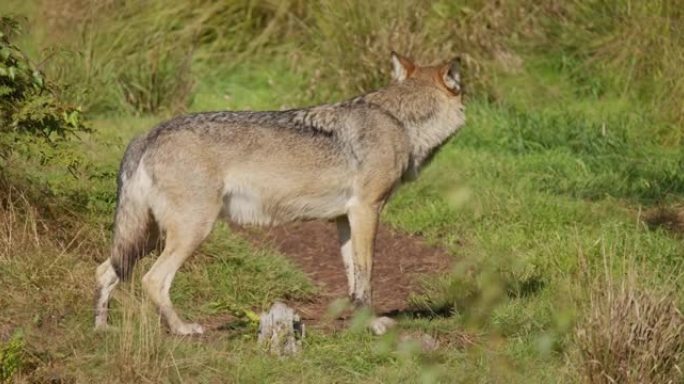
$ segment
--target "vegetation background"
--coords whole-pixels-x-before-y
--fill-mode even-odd
[[[684,207],[684,7],[680,0],[456,0],[336,1],[270,0],[4,0],[0,5],[0,354],[0,382],[422,382],[501,382],[684,383],[683,255]],[[212,338],[182,339],[168,336],[134,282],[116,296],[113,331],[98,335],[92,331],[91,295],[95,265],[107,257],[118,161],[128,140],[169,116],[183,112],[222,109],[275,109],[340,100],[386,84],[389,77],[389,52],[394,49],[427,64],[461,54],[465,59],[468,125],[448,144],[417,182],[402,188],[382,218],[397,230],[419,234],[455,255],[454,271],[425,283],[425,291],[413,297],[413,306],[431,311],[448,308],[449,317],[400,318],[400,328],[432,333],[443,347],[428,353],[392,334],[378,339],[354,327],[338,332],[311,331],[297,360],[268,357],[255,344],[254,328],[248,323]],[[315,291],[307,277],[274,250],[252,246],[222,227],[180,273],[172,293],[185,316],[200,320],[243,309],[262,310],[278,297],[308,298]]]

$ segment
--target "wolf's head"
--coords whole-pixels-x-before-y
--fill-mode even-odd
[[[419,66],[409,59],[392,51],[391,60],[393,70],[392,75],[392,83],[381,91],[381,103],[403,123],[408,131],[413,149],[413,161],[416,168],[420,167],[436,150],[465,123],[464,106],[462,102],[462,87],[460,71],[461,65],[460,57],[443,64],[434,66]]]
[[[392,70],[392,77],[394,82],[401,83],[408,80],[414,85],[421,85],[432,87],[443,91],[447,95],[454,99],[453,101],[461,102],[461,79],[460,75],[461,63],[461,58],[457,57],[445,64],[434,66],[418,66],[408,58],[400,55],[393,51],[391,54]]]

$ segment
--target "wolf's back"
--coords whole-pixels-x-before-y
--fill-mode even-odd
[[[117,201],[114,225],[113,244],[111,255],[111,263],[120,279],[124,280],[129,277],[134,265],[137,260],[149,251],[150,244],[157,239],[151,239],[151,227],[154,221],[146,200],[151,188],[151,180],[142,166],[142,158],[147,146],[147,135],[143,135],[133,140],[128,146],[121,163],[117,180]]]

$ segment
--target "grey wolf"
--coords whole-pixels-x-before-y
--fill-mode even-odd
[[[393,52],[391,56],[393,71],[391,83],[383,88],[343,102],[298,109],[264,112],[209,112],[181,116],[162,123],[130,143],[125,151],[118,176],[118,191],[111,256],[97,268],[95,327],[106,327],[110,295],[117,284],[129,276],[136,261],[151,251],[160,239],[164,238],[164,248],[155,263],[142,279],[144,289],[159,310],[172,333],[183,335],[203,333],[201,325],[184,322],[174,310],[168,295],[174,276],[181,265],[207,237],[217,219],[222,218],[242,224],[269,225],[297,220],[318,219],[336,220],[341,253],[345,265],[350,297],[357,306],[371,307],[371,277],[374,241],[380,212],[401,181],[414,179],[423,165],[465,122],[459,59],[438,66],[419,66],[409,59]],[[381,334],[390,323],[381,321],[371,327]]]

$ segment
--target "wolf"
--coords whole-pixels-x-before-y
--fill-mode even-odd
[[[119,172],[113,239],[110,257],[96,268],[95,328],[106,328],[110,296],[118,283],[128,278],[137,260],[152,251],[162,238],[164,242],[163,252],[142,279],[143,289],[156,306],[173,335],[203,334],[202,325],[183,321],[174,310],[169,293],[175,273],[208,235],[218,218],[249,225],[271,225],[299,220],[318,219],[334,220],[337,225],[341,255],[345,266],[350,298],[358,306],[371,308],[371,281],[375,235],[381,210],[401,182],[414,179],[431,157],[465,122],[459,58],[434,66],[419,66],[407,57],[391,52],[392,80],[387,86],[355,98],[337,103],[280,111],[205,112],[181,116],[162,123],[130,142],[122,159]],[[376,318],[370,328],[380,335],[393,323],[390,318]]]

